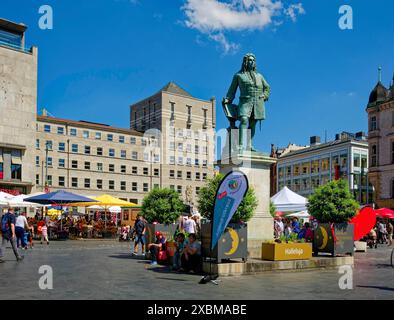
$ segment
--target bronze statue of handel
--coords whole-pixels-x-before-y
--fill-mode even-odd
[[[251,129],[251,139],[247,141],[246,149],[256,151],[252,145],[252,141],[255,134],[256,122],[265,119],[265,103],[268,99],[270,94],[270,87],[261,74],[256,71],[256,59],[254,54],[249,53],[244,56],[241,70],[234,75],[231,85],[226,96],[222,102],[225,114],[229,121],[231,129],[236,129],[235,121],[240,120],[239,129],[239,148],[244,149],[243,141],[246,136],[246,129]],[[236,94],[238,86],[240,90],[239,105],[232,104]]]

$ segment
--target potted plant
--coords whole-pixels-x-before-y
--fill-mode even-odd
[[[160,231],[168,241],[172,239],[179,226],[175,223],[185,210],[185,205],[180,197],[179,193],[174,190],[167,188],[155,188],[144,198],[141,209],[141,212],[144,218],[148,221],[148,225],[146,227],[146,237],[147,243],[152,243],[155,239],[155,232]]]
[[[203,256],[215,257],[218,262],[230,259],[241,258],[246,262],[247,254],[247,221],[249,221],[253,215],[258,203],[258,201],[253,188],[250,187],[245,197],[242,201],[216,246],[211,253],[210,247],[211,243],[211,222],[206,222],[201,225],[202,243],[202,250]],[[208,221],[212,221],[212,215],[214,211],[214,204],[217,190],[224,177],[222,174],[218,174],[207,181],[206,185],[201,188],[198,196],[197,205],[199,211],[204,219]]]
[[[353,238],[354,228],[353,224],[349,224],[348,221],[356,215],[359,205],[349,190],[346,180],[334,180],[316,189],[313,194],[309,197],[307,207],[310,214],[318,221],[318,225],[314,232],[313,251],[315,255],[319,252],[323,252],[330,253],[334,256],[338,254],[349,254],[353,255],[354,249],[354,242]]]

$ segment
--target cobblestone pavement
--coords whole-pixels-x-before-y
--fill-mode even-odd
[[[223,299],[228,300],[253,299],[394,299],[394,269],[390,265],[391,250],[385,246],[362,253],[356,253],[353,283],[353,290],[340,290],[338,283],[340,276],[337,269],[290,272],[272,272],[261,275],[230,277],[222,278],[218,286],[211,284],[199,285],[200,276],[191,274],[179,274],[169,272],[168,268],[163,266],[151,267],[146,260],[132,258],[130,254],[130,244],[113,241],[65,241],[53,242],[48,246],[37,243],[33,250],[25,251],[25,260],[17,264],[10,248],[6,249],[5,263],[0,264],[0,299],[152,299]],[[38,270],[43,265],[50,265],[53,270],[53,290],[41,290],[38,285],[41,275]]]

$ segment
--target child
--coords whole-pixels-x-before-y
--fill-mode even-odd
[[[185,246],[185,235],[182,233],[178,233],[176,237],[176,249],[173,260],[173,270],[178,271],[180,270],[181,266],[181,256]]]
[[[44,239],[47,243],[48,246],[49,244],[48,235],[48,231],[46,223],[42,226],[41,231],[41,245],[43,242]]]

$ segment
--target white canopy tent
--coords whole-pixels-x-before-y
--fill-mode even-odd
[[[106,209],[111,213],[121,213],[121,207],[117,206],[113,206]],[[88,207],[86,208],[90,210],[105,211],[105,207],[100,206],[96,205],[91,206]]]
[[[23,200],[26,198],[30,197],[30,195],[26,195],[22,194],[21,195],[15,196],[11,198],[11,199],[7,201],[7,205],[10,207],[24,207],[33,208],[42,207],[42,205],[25,201]]]
[[[308,202],[307,199],[290,190],[289,188],[285,187],[283,189],[273,196],[271,198],[272,203],[275,205],[277,211],[284,212],[292,212],[305,211],[307,210],[306,206]]]
[[[290,217],[305,218],[309,218],[311,217],[309,213],[306,211],[300,211],[302,212],[298,212],[287,215]]]

